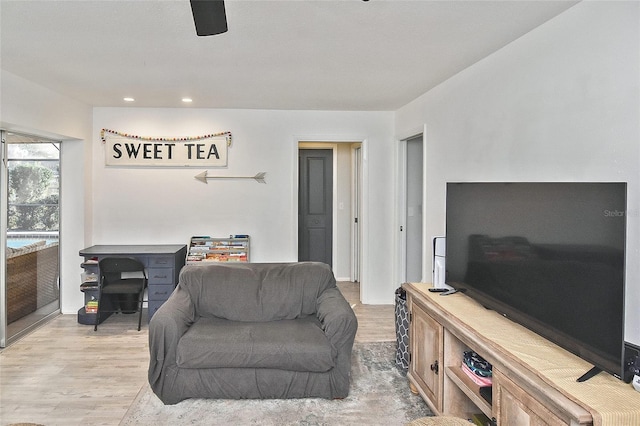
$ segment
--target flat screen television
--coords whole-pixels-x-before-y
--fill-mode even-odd
[[[624,332],[625,245],[626,231],[626,183],[452,183],[447,183],[446,206],[446,283],[457,290],[464,291],[480,303],[523,325],[591,363],[595,367],[578,380],[585,380],[602,370],[628,381],[632,378],[625,377]]]

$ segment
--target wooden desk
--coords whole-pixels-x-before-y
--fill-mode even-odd
[[[88,262],[92,260],[100,260],[107,257],[129,257],[137,259],[146,266],[148,281],[148,307],[150,319],[157,310],[170,296],[178,282],[180,271],[185,264],[187,245],[96,245],[80,250],[79,255],[84,258],[83,267],[87,272],[98,273],[98,265],[94,262]],[[84,297],[87,298],[87,292]]]

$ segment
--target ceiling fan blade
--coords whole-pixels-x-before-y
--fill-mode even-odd
[[[228,30],[224,3],[224,0],[190,0],[197,36],[203,36],[214,35],[223,33]]]

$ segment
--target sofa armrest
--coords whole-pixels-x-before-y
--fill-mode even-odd
[[[351,307],[337,287],[333,287],[325,291],[318,297],[317,316],[321,322],[325,333],[330,342],[338,352],[339,362],[346,362],[350,366],[350,359],[344,360],[340,360],[341,354],[346,354],[350,355],[358,325],[356,317]]]
[[[332,346],[336,351],[336,363],[331,375],[333,397],[345,398],[349,393],[351,366],[351,355],[358,324],[356,316],[351,307],[337,287],[333,287],[326,290],[318,297],[317,308],[317,317],[321,321],[323,329]]]
[[[161,388],[166,376],[165,370],[176,365],[176,353],[179,340],[195,321],[195,309],[188,292],[178,285],[167,301],[154,313],[149,324],[149,341],[150,361],[148,375],[150,385],[156,392],[156,387]]]

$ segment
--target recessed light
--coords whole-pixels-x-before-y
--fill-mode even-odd
[[[125,97],[122,99],[126,102],[134,102],[135,100],[134,98],[130,97]]]
[[[186,103],[190,103],[193,101],[191,100],[193,99],[189,98],[184,97],[186,98],[182,98],[182,102]]]

